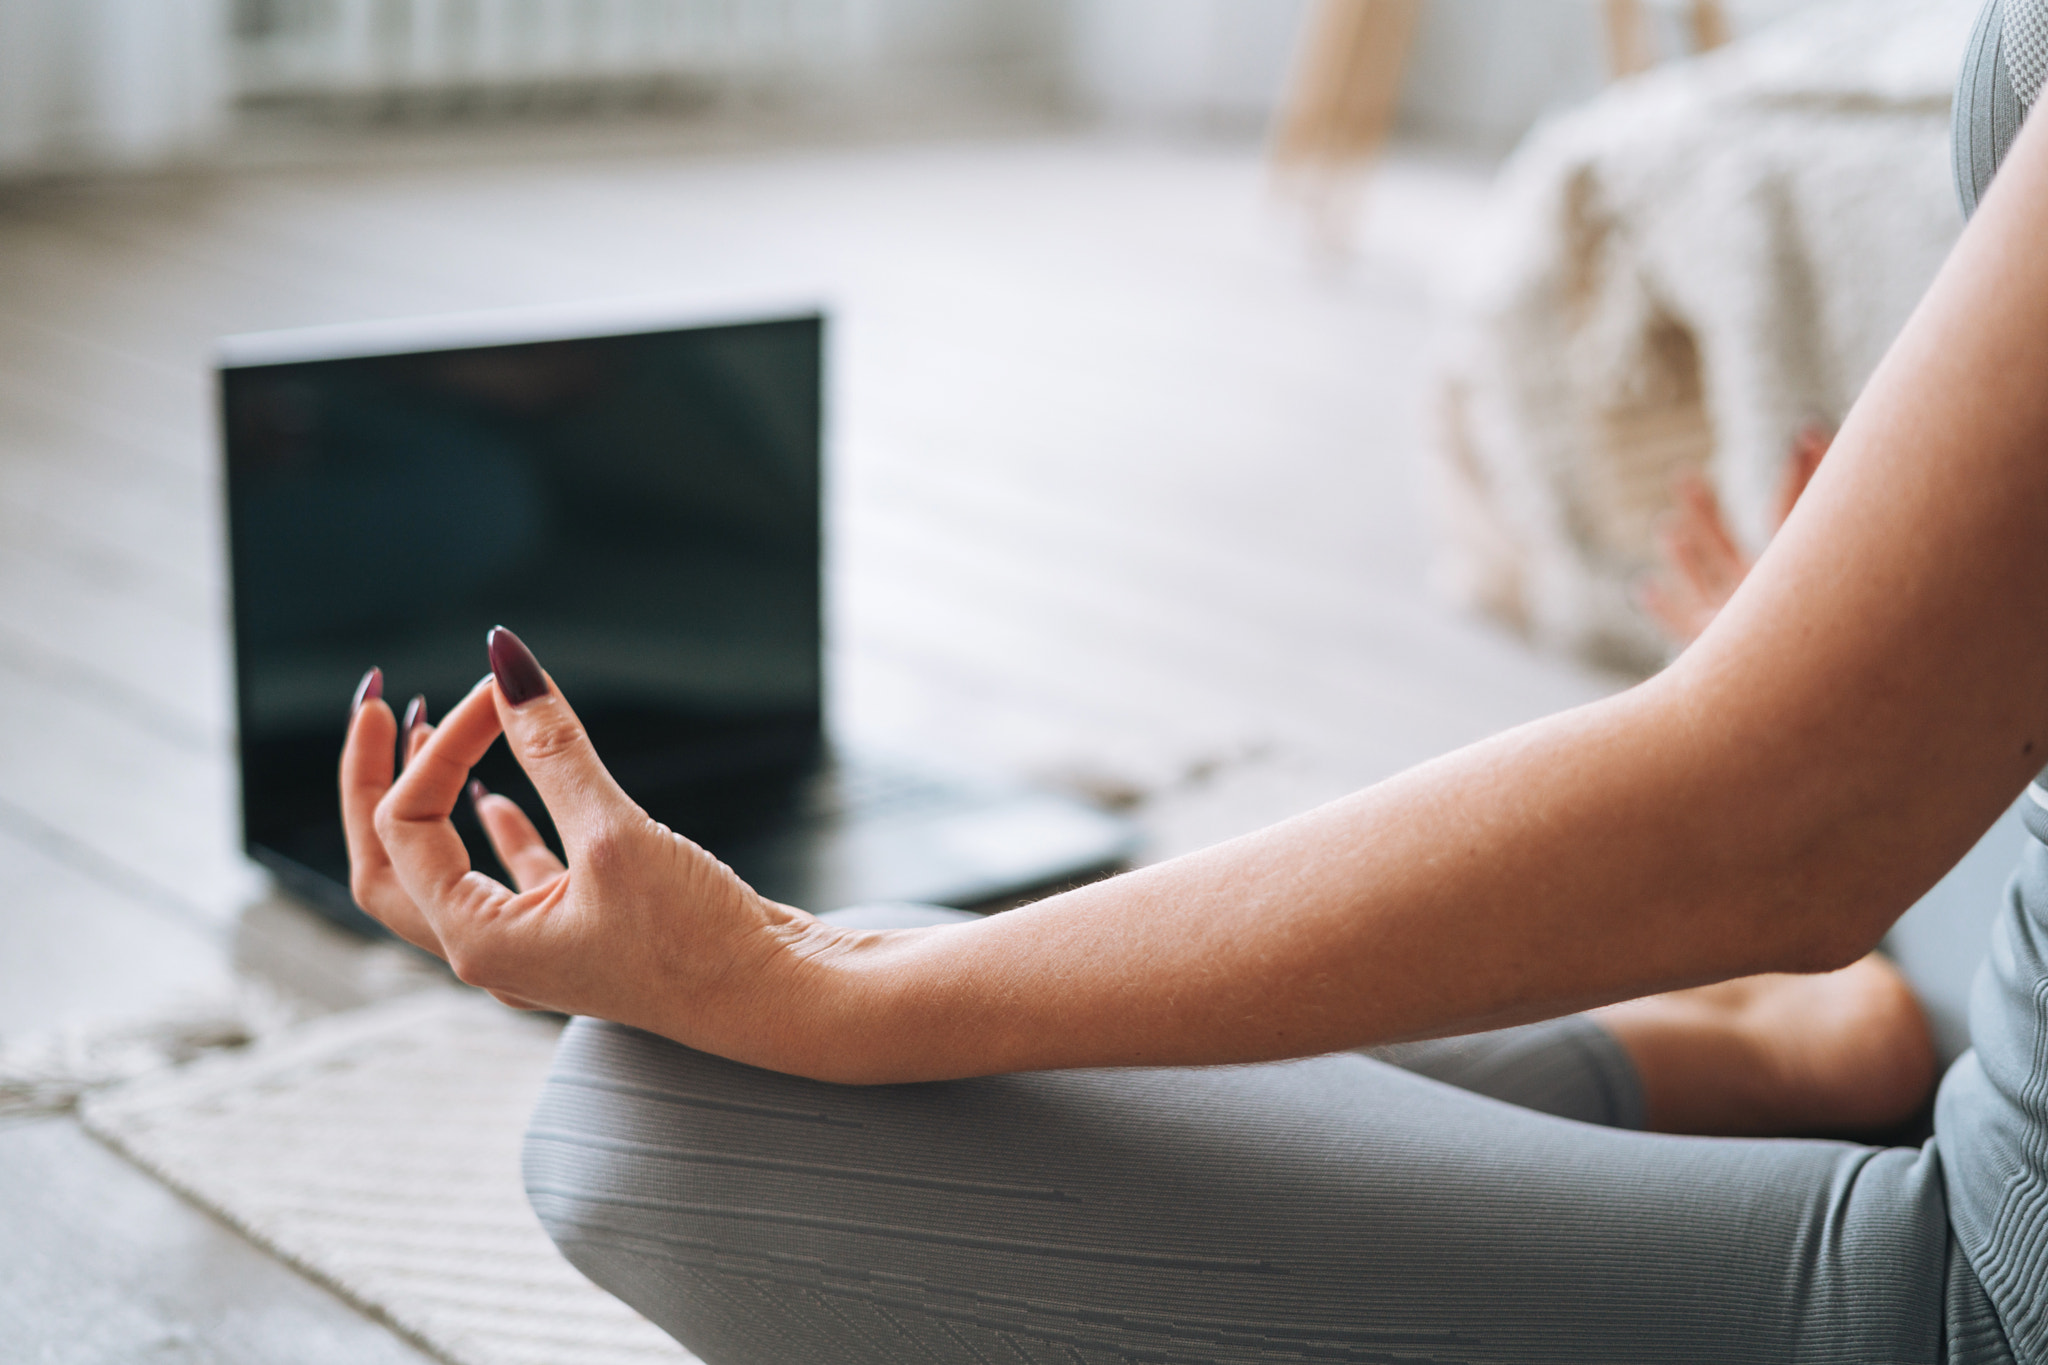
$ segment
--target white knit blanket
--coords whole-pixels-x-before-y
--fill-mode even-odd
[[[519,1171],[524,1124],[549,1063],[557,1028],[551,1021],[514,1014],[483,997],[438,990],[300,1026],[265,1042],[86,1096],[79,1113],[92,1132],[274,1252],[455,1365],[688,1365],[694,1358],[619,1301],[589,1283],[560,1256],[527,1206]]]
[[[1548,644],[1621,667],[1654,667],[1665,646],[1632,602],[1632,584],[1652,563],[1655,527],[1679,470],[1705,467],[1744,539],[1759,548],[1782,464],[1802,426],[1837,424],[1925,289],[1962,226],[1949,168],[1948,104],[1978,0],[1852,0],[1810,12],[1714,54],[1630,80],[1536,130],[1501,173],[1486,234],[1465,280],[1444,380],[1439,470],[1447,515],[1443,575],[1452,592]]]

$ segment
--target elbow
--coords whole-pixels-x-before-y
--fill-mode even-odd
[[[1747,959],[1751,973],[1823,974],[1851,966],[1875,950],[1895,922],[1947,868],[1907,864],[1900,856],[1902,840],[1873,840],[1863,818],[1815,818],[1810,801],[1804,811],[1772,816],[1763,830],[1752,830],[1736,844],[1741,851],[1722,866],[1723,875],[1712,893],[1730,928],[1742,936],[1747,952],[1738,946],[1730,966]]]
[[[1758,936],[1767,947],[1760,970],[1800,974],[1826,974],[1850,966],[1876,949],[1900,911],[1886,912],[1867,897],[1845,902],[1817,896],[1798,906],[1780,908],[1773,929]]]
[[[1794,935],[1784,947],[1773,970],[1797,974],[1824,974],[1845,968],[1862,959],[1877,947],[1883,936],[1881,929],[1873,933],[1865,926],[1831,922],[1806,928]]]

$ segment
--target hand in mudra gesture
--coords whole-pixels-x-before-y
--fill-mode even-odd
[[[401,937],[446,959],[458,977],[516,1006],[606,1017],[743,1060],[776,1052],[777,999],[819,955],[862,937],[831,929],[809,915],[764,899],[702,848],[655,821],[612,780],[567,701],[516,637],[500,627],[489,637],[492,671],[437,726],[427,725],[418,702],[409,710],[403,737],[373,669],[351,718],[340,768],[341,799],[357,903]],[[449,816],[470,783],[470,770],[502,733],[546,805],[566,846],[567,864],[555,856],[514,801],[475,789],[478,814],[514,887],[475,870]],[[408,758],[394,781],[395,750],[402,738]]]

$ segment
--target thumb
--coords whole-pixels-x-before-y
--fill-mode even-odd
[[[529,650],[515,634],[501,626],[493,628],[486,641],[497,693],[496,704],[508,746],[534,785],[571,852],[615,819],[622,808],[638,810],[602,764],[581,722]]]

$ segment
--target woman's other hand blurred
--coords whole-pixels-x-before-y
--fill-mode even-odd
[[[1680,649],[1689,644],[1705,630],[1754,565],[1735,540],[1715,492],[1700,474],[1690,471],[1678,480],[1675,507],[1660,528],[1657,542],[1662,563],[1638,586],[1638,601]],[[1817,470],[1832,441],[1832,433],[1809,427],[1799,435],[1782,474],[1774,509],[1773,531],[1782,525]]]

